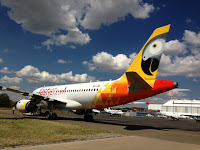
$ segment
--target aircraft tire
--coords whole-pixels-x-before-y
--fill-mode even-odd
[[[52,113],[48,112],[45,112],[45,116],[47,120],[51,120],[52,118]]]
[[[93,121],[93,115],[85,115],[84,118],[84,120],[89,122],[92,121]]]
[[[55,113],[52,114],[52,119],[55,120],[57,119],[57,114]]]

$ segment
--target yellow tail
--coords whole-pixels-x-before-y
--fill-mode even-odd
[[[127,70],[126,73],[129,72],[136,72],[139,76],[145,80],[154,80],[156,77],[158,69],[161,56],[163,52],[163,50],[165,43],[170,27],[170,25],[168,25],[156,29],[152,34],[143,47],[135,59]]]

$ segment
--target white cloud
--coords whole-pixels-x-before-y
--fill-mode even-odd
[[[2,57],[1,59],[0,57],[0,63],[4,62],[3,61]]]
[[[61,59],[60,58],[57,62],[61,64],[66,64],[68,62],[66,61]]]
[[[198,47],[194,46],[190,46],[190,50],[193,55],[198,55],[200,52],[200,47],[196,46]]]
[[[92,58],[91,62],[84,61],[83,63],[84,65],[88,65],[90,70],[94,70],[98,71],[109,72],[123,73],[129,66],[133,60],[136,56],[136,53],[131,54],[129,57],[129,59],[126,55],[122,54],[119,54],[115,56],[112,55],[106,52],[100,52],[102,53],[98,53],[94,56]]]
[[[166,102],[168,100],[166,100],[161,97],[159,97],[155,96],[155,97],[148,98],[147,100],[150,100],[150,104],[162,104]]]
[[[191,81],[198,83],[200,81],[198,79],[194,79]]]
[[[165,55],[162,55],[161,61],[159,69],[158,75],[163,76],[177,76],[196,77],[200,77],[200,33],[196,34],[195,32],[187,30],[185,30],[182,43],[177,40],[167,42],[165,46],[166,53],[164,50]],[[187,53],[187,52],[192,54],[185,56],[177,56],[179,55]],[[178,55],[174,57],[175,54],[177,54]]]
[[[4,68],[0,70],[1,73],[10,74],[8,73],[13,73],[13,71],[10,71],[8,67],[4,67]]]
[[[102,25],[109,25],[118,21],[126,18],[124,17],[130,14],[135,18],[143,19],[148,18],[150,13],[154,11],[154,6],[145,2],[144,4],[142,0],[103,0],[99,1],[95,0],[61,0],[57,1],[41,0],[36,0],[32,1],[22,0],[14,1],[0,0],[2,5],[11,9],[8,12],[9,17],[17,23],[21,25],[23,29],[32,32],[32,33],[45,35],[51,38],[42,43],[49,49],[51,45],[65,45],[69,43],[79,44],[83,45],[89,43],[91,39],[88,33],[84,33],[80,30],[82,27],[86,29],[98,29]],[[68,34],[62,34],[61,31],[68,32]],[[75,29],[78,31],[73,31]]]
[[[169,91],[165,93],[168,97],[173,98],[178,98],[185,97],[188,95],[182,92],[180,92],[176,90],[172,90],[170,91]]]
[[[187,23],[191,23],[192,22],[190,18],[187,18],[186,21]]]
[[[152,97],[152,98],[150,98],[150,101],[154,101],[157,102],[157,101],[164,101],[164,99],[159,97]],[[148,99],[149,99],[149,98]]]
[[[56,62],[58,63],[63,64],[69,63],[72,63],[72,61],[68,61],[60,59]]]
[[[76,46],[72,45],[70,45],[71,50],[72,49],[76,49]]]
[[[185,30],[183,38],[182,38],[187,45],[188,49],[192,52],[192,54],[196,55],[200,53],[200,33],[196,33],[192,31],[188,30]]]
[[[1,84],[18,84],[22,82],[24,80],[18,77],[15,77],[11,78],[7,76],[5,76],[1,78],[0,81]]]
[[[177,76],[196,77],[200,77],[200,53],[197,55],[191,55],[183,57],[178,56],[174,57],[169,55],[162,55],[159,68],[158,75],[159,76]],[[125,72],[135,58],[137,54],[135,53],[131,54],[128,58],[127,56],[123,54],[119,54],[115,56],[112,55],[106,52],[100,52],[102,53],[98,53],[94,56],[93,56],[91,61],[85,61],[81,63],[89,67],[89,70],[95,70],[101,72],[110,72],[121,73]]]
[[[198,34],[195,33],[191,31],[189,31],[189,33],[195,34],[194,39],[196,42],[193,43],[187,40],[188,39],[188,29],[186,33],[186,30],[185,33],[183,37],[184,41],[182,42],[177,41],[179,40],[173,40],[166,43],[164,53],[166,53],[162,55],[158,73],[158,76],[185,76],[191,78],[196,78],[200,77],[200,46],[195,46],[198,45],[198,35],[200,38],[200,33]],[[93,70],[105,72],[110,72],[121,73],[125,71],[134,59],[136,57],[136,53],[131,54],[128,58],[125,54],[119,54],[116,56],[114,56],[106,52],[101,52],[92,57],[92,61],[84,61],[83,64],[89,66],[89,70]],[[187,54],[185,53],[190,53],[190,55],[186,56],[182,54]]]
[[[77,25],[75,15],[73,15],[73,10],[70,6],[74,2],[67,1],[65,2],[64,0],[56,1],[43,0],[43,1],[38,0],[30,1],[25,0],[13,1],[13,2],[5,0],[1,0],[3,6],[5,6],[11,8],[11,9],[8,13],[8,14],[12,20],[21,25],[25,30],[30,31],[34,33],[41,34],[49,36],[53,33],[57,33],[60,29],[65,29],[78,26]]]
[[[200,77],[200,54],[195,56],[191,55],[185,57],[181,57],[175,56],[177,57],[173,57],[166,55],[162,55],[161,61],[158,73],[159,76],[178,76],[195,77]]]
[[[38,49],[37,50],[42,48],[42,46],[40,46],[34,45],[34,49]]]
[[[57,74],[51,74],[45,71],[40,72],[39,69],[34,67],[30,65],[29,65],[27,66],[26,66],[20,70],[16,72],[16,75],[19,77],[24,78],[30,83],[60,83],[58,84],[65,83],[69,83],[67,82],[74,83],[83,82],[87,82],[91,80],[95,81],[95,78],[86,74],[77,74],[73,76],[71,71],[67,73]]]
[[[8,49],[4,49],[3,52],[6,53],[8,52]]]
[[[64,34],[56,36],[54,35],[49,39],[48,40],[43,42],[42,45],[47,46],[48,49],[50,49],[50,46],[53,45],[65,45],[69,43],[71,43],[83,45],[89,43],[91,39],[89,35],[87,34],[89,33],[83,33],[77,28],[73,28],[75,29],[70,29],[67,35],[62,35]]]
[[[185,42],[194,46],[200,46],[200,33],[196,34],[195,32],[187,30],[185,30],[184,34],[183,39]]]
[[[153,103],[157,103],[155,104],[161,103],[162,103],[162,104],[166,102],[170,99],[182,99],[188,97],[188,91],[190,89],[179,89],[181,90],[177,89],[176,89],[166,92],[154,97],[148,98],[149,101],[150,99],[150,104]],[[185,93],[186,92],[187,92],[187,94]],[[183,92],[184,90],[185,92]]]
[[[165,43],[164,52],[164,54],[171,55],[183,54],[187,53],[186,46],[186,44],[184,43],[182,43],[177,40],[172,40],[170,41]]]
[[[97,1],[91,0],[89,4],[89,7],[87,7],[87,11],[85,14],[85,16],[82,21],[81,24],[84,28],[89,29],[99,29],[102,24],[105,25],[109,25],[123,19],[129,14],[133,16],[135,18],[144,19],[149,17],[149,13],[150,13],[155,10],[154,9],[153,5],[150,5],[146,3],[143,3],[142,0],[103,0]]]

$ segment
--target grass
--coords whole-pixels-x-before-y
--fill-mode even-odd
[[[96,129],[74,125],[69,124],[60,122],[54,122],[46,120],[28,119],[26,119],[9,115],[0,114],[0,147],[14,146],[23,145],[37,144],[50,143],[67,141],[80,140],[92,139],[108,137],[116,136],[120,135],[115,133],[103,130]]]
[[[6,107],[0,107],[0,110],[12,110],[12,108]]]

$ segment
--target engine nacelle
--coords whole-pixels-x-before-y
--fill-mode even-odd
[[[33,102],[31,100],[23,99],[19,101],[16,103],[16,109],[21,112],[23,113],[32,112],[37,108],[37,105]]]

